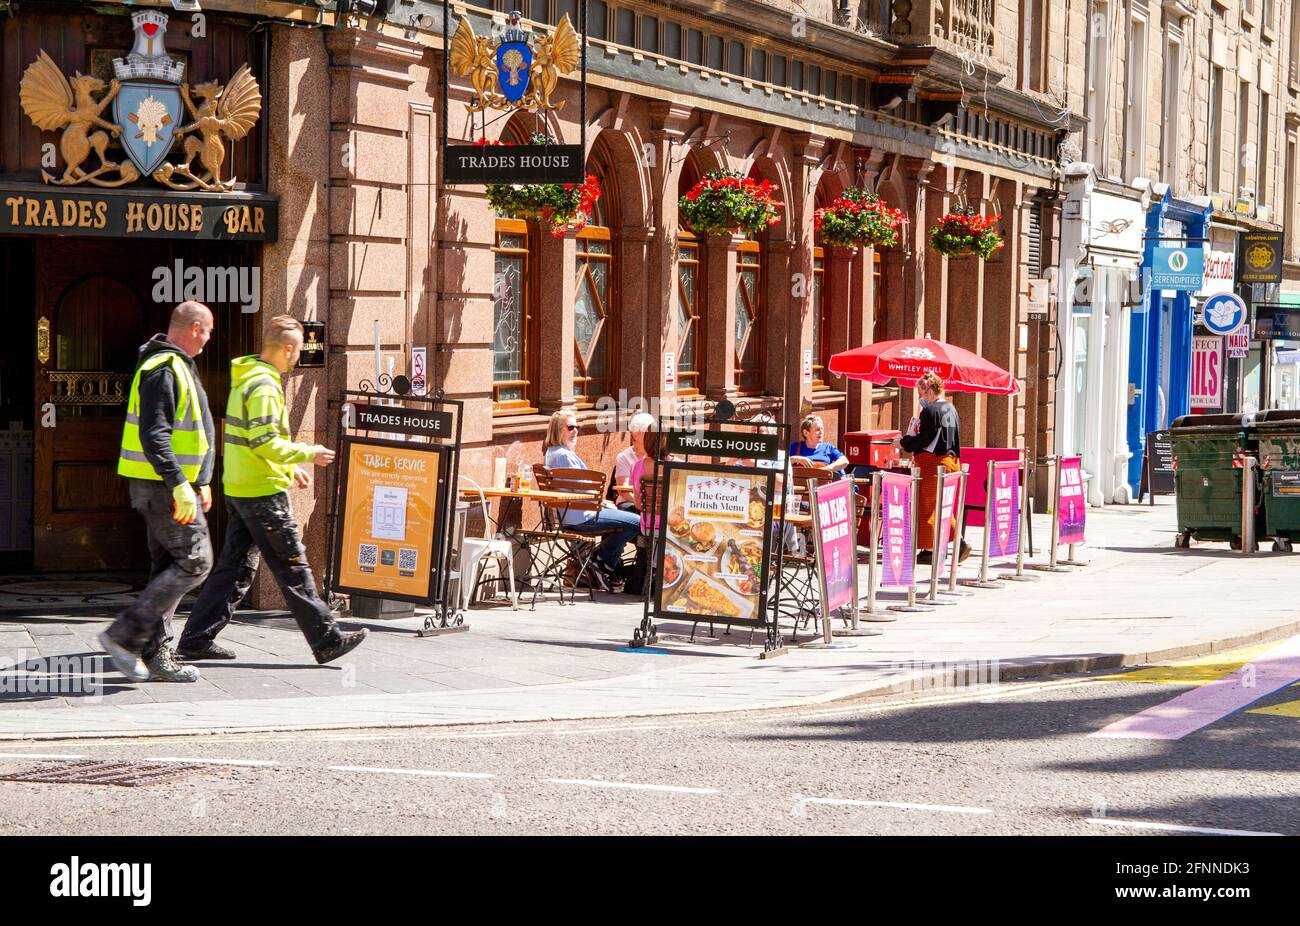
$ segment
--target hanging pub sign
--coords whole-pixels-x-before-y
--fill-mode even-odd
[[[1204,281],[1204,249],[1199,247],[1156,247],[1152,249],[1151,287],[1158,289],[1194,292],[1200,290]]]
[[[1283,232],[1243,232],[1238,237],[1237,283],[1259,284],[1280,283],[1282,279],[1283,247]]]
[[[724,466],[666,463],[658,469],[664,486],[661,510],[667,515],[660,519],[654,612],[663,616],[687,617],[694,620],[744,624],[764,624],[767,605],[767,570],[770,554],[772,509],[768,502],[774,494],[774,473]]]
[[[448,184],[519,184],[582,183],[585,178],[586,125],[586,3],[579,4],[577,31],[566,13],[552,31],[533,31],[521,24],[521,12],[511,11],[506,28],[488,35],[478,35],[468,15],[462,13],[454,34],[450,31],[450,3],[443,3],[443,35],[452,35],[444,61],[442,139],[443,181]],[[546,115],[562,110],[567,101],[554,99],[561,77],[578,71],[581,137],[577,145],[549,143],[509,144],[487,138],[488,114],[496,121],[516,112],[534,113],[538,121],[532,137],[546,139]],[[469,126],[470,144],[449,144],[446,131],[451,118],[452,76],[470,81],[470,98],[463,110]]]
[[[1256,340],[1300,340],[1300,306],[1273,304],[1257,304],[1255,308],[1255,314],[1252,335]]]
[[[302,350],[297,365],[304,368],[317,368],[325,366],[325,323],[318,321],[303,321],[304,339]]]

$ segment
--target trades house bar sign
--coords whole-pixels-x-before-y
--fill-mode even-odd
[[[442,141],[444,182],[451,184],[538,183],[582,183],[585,177],[586,89],[586,31],[585,6],[579,6],[579,30],[575,30],[566,13],[552,32],[537,35],[520,26],[521,12],[511,12],[507,26],[489,36],[477,35],[467,15],[461,15],[444,61]],[[509,144],[488,139],[489,113],[495,123],[518,111],[531,112],[538,118],[534,137],[547,138],[546,115],[563,109],[566,101],[553,99],[561,76],[579,70],[582,137],[579,144]],[[473,96],[464,108],[471,145],[450,145],[447,140],[451,77],[469,78]],[[449,34],[449,4],[444,4],[444,34]]]
[[[114,77],[106,88],[101,78],[77,72],[70,80],[43,49],[21,77],[19,96],[22,109],[40,130],[60,133],[57,149],[63,163],[62,172],[41,171],[46,186],[118,188],[148,177],[160,185],[195,196],[139,191],[95,194],[88,190],[44,190],[38,185],[6,187],[0,194],[0,230],[33,234],[85,234],[103,236],[275,240],[278,215],[274,199],[232,193],[237,180],[223,177],[227,142],[246,137],[261,115],[261,91],[246,63],[225,86],[212,80],[192,86],[185,82],[185,62],[171,58],[164,45],[168,16],[152,9],[131,16],[136,40],[125,58],[113,58]],[[126,158],[117,159],[116,143]],[[167,160],[178,149],[179,160]]]

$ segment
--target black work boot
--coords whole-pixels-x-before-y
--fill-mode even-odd
[[[345,632],[338,632],[333,639],[314,650],[315,659],[320,664],[325,664],[341,657],[356,648],[368,635],[368,628],[363,628],[357,631]]]

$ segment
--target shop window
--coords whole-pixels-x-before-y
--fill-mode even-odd
[[[766,53],[759,49],[754,49],[751,54],[749,77],[756,81],[767,81],[767,64]]]
[[[666,57],[682,60],[682,28],[679,23],[665,22],[663,28],[663,52]]]
[[[635,47],[635,37],[636,15],[632,10],[620,8],[616,12],[615,42],[620,45],[628,47]]]
[[[732,41],[729,45],[728,65],[727,69],[733,76],[743,77],[745,74],[745,48],[742,42]]]
[[[704,340],[702,332],[702,283],[700,242],[692,233],[683,230],[678,233],[677,295],[676,304],[678,340],[677,344],[678,396],[699,395],[699,373]]]
[[[739,247],[737,263],[737,283],[735,299],[735,363],[737,388],[743,394],[759,394],[762,390],[762,372],[764,333],[764,313],[762,283],[762,246],[759,241],[745,240]]]
[[[775,55],[770,58],[770,71],[769,82],[777,86],[783,87],[788,85],[787,60],[785,56]]]
[[[608,38],[608,7],[605,0],[589,0],[587,25],[589,38],[604,40]]]
[[[690,63],[699,65],[703,63],[703,35],[699,30],[693,29],[688,29],[686,33],[686,60]]]
[[[712,69],[720,71],[724,68],[724,39],[718,36],[709,36],[708,43],[708,51],[707,66]]]
[[[530,233],[526,223],[515,219],[498,219],[496,225],[493,292],[493,398],[495,415],[525,414],[534,411],[533,368],[530,351],[535,342],[530,255]]]
[[[602,194],[587,225],[577,236],[575,264],[574,340],[574,389],[580,407],[591,407],[599,397],[610,394],[616,365],[618,291],[614,279],[614,236],[617,190],[612,186],[612,173],[605,169],[603,158],[598,150],[589,163],[588,170],[601,182]]]
[[[641,16],[639,48],[644,51],[658,54],[659,50],[659,22],[657,18],[649,16]]]

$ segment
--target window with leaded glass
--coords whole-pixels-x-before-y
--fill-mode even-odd
[[[614,287],[612,281],[612,253],[610,229],[598,226],[588,226],[579,233],[576,245],[576,277],[574,315],[574,371],[575,393],[581,406],[593,404],[601,396],[609,394],[613,376],[614,324]]]
[[[735,298],[735,353],[736,383],[739,391],[746,394],[758,394],[762,389],[763,306],[762,291],[762,250],[760,242],[747,240],[741,243],[737,257],[737,282]]]
[[[678,238],[676,318],[678,337],[676,352],[678,379],[677,391],[679,395],[694,395],[699,393],[700,354],[704,340],[701,330],[701,295],[702,283],[699,240],[692,233],[681,231]]]
[[[812,333],[813,381],[812,386],[814,390],[823,390],[829,388],[825,383],[826,350],[827,346],[825,337],[828,319],[826,290],[824,277],[825,271],[824,250],[820,247],[815,247],[813,253],[813,269],[810,308],[813,318]]]
[[[496,242],[494,249],[493,312],[493,390],[494,414],[502,415],[527,413],[535,410],[533,404],[532,362],[530,357],[532,316],[529,251],[529,232],[525,222],[512,219],[499,219],[497,223]]]

